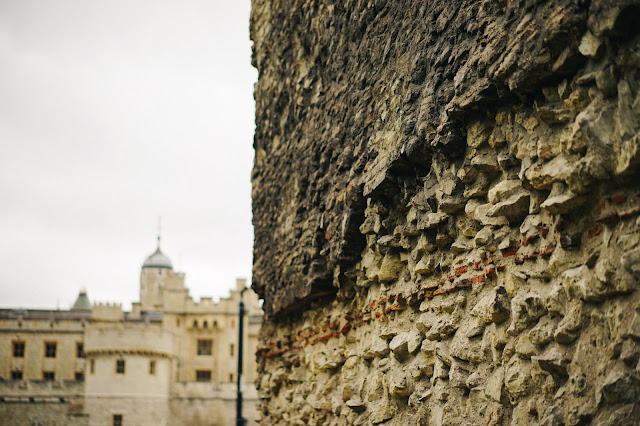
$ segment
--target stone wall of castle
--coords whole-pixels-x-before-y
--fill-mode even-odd
[[[84,387],[83,382],[58,380],[60,381],[0,381],[0,423],[15,426],[51,425],[56,426],[88,426],[90,416],[84,413]]]
[[[637,24],[640,8],[636,2],[620,0],[568,1],[402,1],[356,0],[341,2],[252,0],[251,36],[254,41],[253,64],[259,71],[256,95],[255,167],[252,175],[255,237],[253,287],[264,300],[265,317],[258,352],[258,385],[264,424],[330,424],[581,425],[636,424],[640,414],[640,246],[640,38]]]

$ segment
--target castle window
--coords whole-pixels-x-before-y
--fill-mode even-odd
[[[56,356],[57,343],[55,342],[45,342],[45,357],[50,358],[55,358]]]
[[[211,381],[211,370],[196,370],[196,381],[201,382],[207,382]]]
[[[218,327],[218,325],[217,321],[214,321],[213,323],[213,327],[216,328]]]
[[[194,320],[193,324],[193,328],[197,328],[198,327],[198,323],[197,320]]]
[[[84,381],[84,373],[82,372],[75,372],[75,380],[78,381]]]
[[[234,375],[235,374],[231,373],[229,375],[229,380],[230,382],[234,382]]]
[[[93,359],[91,359],[89,365],[89,371],[92,376],[95,372],[95,360]]]
[[[123,415],[121,414],[114,414],[113,417],[113,426],[122,426],[123,424]]]
[[[116,373],[119,374],[124,374],[125,372],[125,361],[123,360],[117,360],[116,363]]]
[[[149,374],[151,375],[155,375],[156,371],[156,362],[155,360],[151,360],[149,363]]]
[[[24,357],[25,347],[25,342],[21,341],[14,341],[13,343],[12,341],[13,349],[13,357],[19,358],[23,358]]]
[[[203,323],[203,328],[206,328],[204,329],[208,328],[208,322],[205,320]]]
[[[55,380],[55,373],[52,371],[43,371],[43,380],[47,381],[51,381]]]
[[[22,380],[23,378],[23,372],[20,370],[13,370],[15,371],[11,371],[11,379],[14,380]]]
[[[197,342],[197,354],[200,355],[211,355],[212,353],[212,340],[210,339],[199,339]]]
[[[234,352],[235,352],[234,350],[235,348],[233,343],[231,343],[230,346],[230,356],[233,357],[234,357]]]
[[[76,357],[79,358],[85,358],[84,348],[83,346],[83,342],[77,342],[76,345]]]

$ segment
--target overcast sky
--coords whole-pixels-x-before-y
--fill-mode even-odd
[[[92,301],[122,302],[125,309],[139,299],[139,273],[143,260],[155,250],[158,216],[162,216],[162,249],[172,260],[175,268],[186,272],[186,282],[192,296],[225,296],[234,285],[236,276],[250,278],[253,235],[251,224],[250,176],[253,158],[254,107],[252,93],[257,74],[250,64],[251,44],[248,33],[250,0],[125,0],[0,0],[0,307],[69,308],[83,286]]]

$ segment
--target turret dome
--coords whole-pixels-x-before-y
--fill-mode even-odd
[[[165,254],[161,252],[160,248],[158,246],[157,250],[146,259],[143,264],[143,268],[162,268],[173,269],[171,260]]]
[[[87,295],[86,289],[82,288],[72,308],[71,307],[71,311],[91,311],[91,305]]]

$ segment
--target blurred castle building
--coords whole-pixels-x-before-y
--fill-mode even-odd
[[[0,309],[0,418],[5,425],[235,425],[236,383],[238,348],[239,304],[241,296],[245,302],[243,374],[242,380],[244,415],[251,423],[257,418],[255,381],[257,336],[263,314],[259,300],[253,291],[244,289],[247,282],[239,278],[229,297],[214,303],[211,298],[202,298],[197,303],[189,296],[184,273],[175,271],[170,260],[160,249],[159,244],[157,250],[143,262],[140,278],[140,302],[132,304],[131,312],[124,312],[119,304],[90,304],[86,291],[82,291],[69,311]]]

